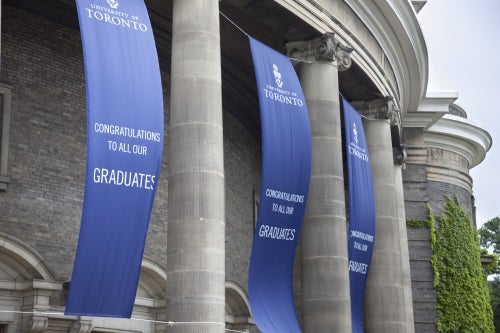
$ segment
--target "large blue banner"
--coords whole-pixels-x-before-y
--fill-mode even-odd
[[[80,315],[130,318],[135,298],[147,231],[160,171],[163,145],[163,100],[159,67],[153,34],[144,0],[76,0],[83,45],[87,95],[87,164],[86,179],[81,226],[75,261],[65,313]]]
[[[289,58],[250,37],[250,42],[257,82],[260,105],[262,136],[262,175],[260,201],[257,224],[254,236],[249,271],[249,297],[252,314],[259,329],[265,333],[301,332],[295,312],[293,294],[293,270],[295,254],[308,194],[311,172],[311,137],[308,113],[300,84]]]
[[[364,333],[362,316],[364,295],[368,272],[373,250],[375,231],[375,210],[371,170],[369,156],[361,118],[357,112],[347,101],[343,100],[345,140],[347,155],[349,194],[349,231],[348,252],[352,321],[353,333]]]

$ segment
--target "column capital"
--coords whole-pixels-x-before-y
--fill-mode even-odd
[[[343,44],[336,38],[334,33],[325,33],[323,36],[308,40],[292,42],[286,43],[287,52],[288,56],[293,59],[308,61],[315,60],[331,62],[336,61],[338,64],[338,71],[344,71],[350,68],[352,61],[350,54],[353,50],[351,47]]]
[[[377,120],[385,119],[390,120],[391,125],[394,126],[400,127],[401,123],[401,116],[396,104],[392,97],[385,97],[385,98],[370,100],[371,101],[351,102],[351,103],[355,109],[359,111],[363,116],[371,120]]]
[[[393,148],[393,159],[395,164],[400,165],[405,169],[407,156],[406,147],[401,142],[401,113],[392,97],[385,97],[385,98],[370,100],[371,101],[353,102],[351,103],[364,117],[370,120],[389,120],[390,126],[392,146]]]

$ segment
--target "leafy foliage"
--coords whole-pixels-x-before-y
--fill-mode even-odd
[[[488,265],[485,269],[486,269],[487,274],[500,274],[500,270],[498,266],[498,257],[500,254],[500,217],[496,217],[487,222],[479,229],[480,243],[486,254],[488,249],[493,251],[494,258],[493,263]],[[493,312],[494,318],[495,332],[500,333],[500,277],[497,275],[489,284],[490,298],[490,302]]]
[[[500,274],[500,269],[498,266],[498,257],[500,254],[500,217],[497,217],[490,220],[483,225],[479,230],[480,243],[481,247],[487,250],[489,249],[493,251],[494,257],[494,262],[487,267],[487,274]]]
[[[416,220],[408,220],[406,221],[407,227],[414,228],[421,228],[428,227],[428,221]]]
[[[500,279],[497,275],[494,279],[494,280],[490,282],[489,286],[490,292],[490,302],[493,312],[494,318],[495,332],[498,333],[500,332]]]
[[[457,198],[453,200],[446,198],[445,205],[445,212],[439,216],[431,216],[431,244],[433,251],[434,284],[437,294],[437,300],[436,307],[438,311],[438,319],[437,328],[440,333],[494,333],[493,314],[489,301],[489,294],[485,274],[481,266],[480,257],[481,252],[477,232],[473,227],[470,218],[467,213],[459,204]]]
[[[500,254],[500,216],[492,219],[487,222],[479,229],[480,243],[482,247],[486,249],[491,248],[493,251],[493,253]]]

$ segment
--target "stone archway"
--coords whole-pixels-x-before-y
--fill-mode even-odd
[[[48,327],[48,319],[46,315],[34,313],[46,308],[50,303],[50,298],[61,292],[61,284],[54,281],[53,276],[44,263],[42,256],[29,246],[20,240],[0,232],[0,322],[4,324],[7,332],[35,332],[42,331]],[[20,315],[21,311],[33,314],[31,315]]]
[[[243,289],[237,284],[228,280],[225,285],[225,291],[226,313],[225,318],[226,328],[237,330],[247,331],[255,327],[251,315],[248,297]]]
[[[40,280],[53,281],[52,275],[48,269],[43,263],[43,258],[33,249],[23,242],[0,232],[0,280],[23,281],[36,279]]]

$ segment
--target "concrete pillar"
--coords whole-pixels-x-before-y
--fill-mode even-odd
[[[401,239],[401,231],[398,207],[401,209],[398,190],[395,180],[391,130],[391,121],[396,114],[393,103],[388,98],[365,103],[352,103],[368,120],[364,119],[364,127],[371,164],[376,210],[376,234],[373,254],[367,282],[364,305],[365,323],[365,329],[367,333],[396,333],[407,332],[407,317],[404,282],[405,273],[403,267]]]
[[[401,146],[393,149],[394,155],[394,182],[396,189],[397,210],[398,214],[399,238],[400,242],[402,266],[402,270],[403,286],[405,306],[406,320],[406,331],[403,333],[414,333],[414,324],[413,305],[411,277],[408,238],[406,224],[406,220],[403,183],[402,170],[405,166],[406,160],[406,149]]]
[[[305,333],[320,333],[325,332],[352,333],[349,282],[347,258],[346,215],[342,155],[342,148],[338,77],[339,68],[345,69],[345,65],[351,65],[345,48],[340,48],[331,33],[320,38],[312,41],[288,43],[287,47],[291,58],[310,60],[310,62],[302,62],[300,66],[300,77],[310,117],[312,136],[312,175],[309,196],[301,234],[303,310],[303,324]]]
[[[225,196],[224,179],[220,47],[218,0],[173,0],[171,88],[171,102],[169,136],[168,173],[168,217],[166,319],[175,323],[168,329],[169,333],[200,333],[223,333],[225,329]]]

